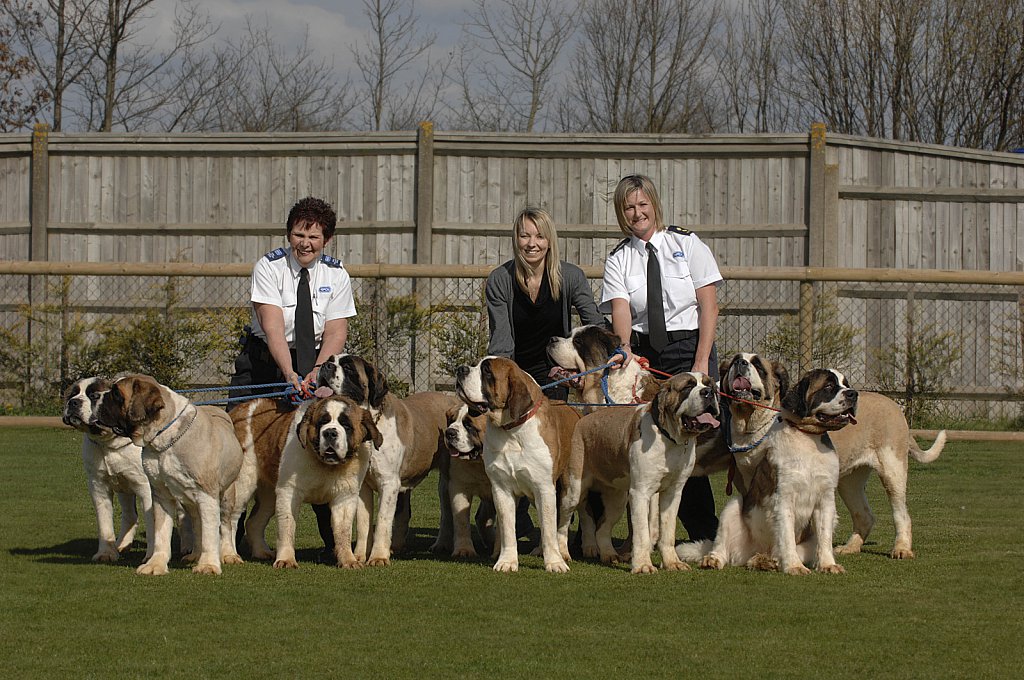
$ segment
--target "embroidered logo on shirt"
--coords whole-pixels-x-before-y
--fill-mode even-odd
[[[672,256],[675,258],[684,258],[685,256],[683,251],[675,251]]]
[[[332,289],[330,286],[322,286],[318,288],[318,292],[321,293],[330,293]]]

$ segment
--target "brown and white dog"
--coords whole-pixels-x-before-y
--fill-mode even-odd
[[[76,381],[65,390],[62,421],[83,433],[81,455],[91,498],[96,512],[98,528],[98,548],[91,560],[102,562],[113,562],[132,544],[138,525],[137,503],[141,504],[147,537],[147,560],[151,555],[153,528],[152,496],[149,482],[142,465],[142,450],[127,437],[117,435],[94,421],[93,411],[101,395],[110,388],[110,381],[100,377],[88,377]],[[114,510],[113,498],[116,493],[121,509],[119,532],[115,534],[113,519]]]
[[[637,361],[633,361],[624,368],[586,374],[582,379],[582,401],[587,404],[604,404],[610,399],[613,404],[631,404],[651,401],[661,382]],[[610,358],[621,345],[620,338],[604,327],[596,324],[573,328],[568,338],[552,337],[547,348],[547,352],[552,361],[565,370],[582,373],[607,364]],[[602,383],[603,379],[607,384],[607,399]]]
[[[891,556],[895,558],[912,558],[912,527],[906,501],[908,462],[909,456],[922,463],[933,462],[940,454],[947,438],[943,430],[928,450],[922,450],[911,435],[900,405],[883,395],[861,391],[859,395],[857,420],[830,434],[839,460],[839,494],[852,515],[853,532],[846,544],[836,549],[837,554],[858,553],[874,524],[874,517],[868,504],[865,489],[871,469],[878,473],[892,508],[896,537]],[[741,494],[758,457],[757,446],[775,419],[781,393],[787,392],[788,374],[780,364],[751,353],[740,353],[723,364],[721,390],[728,397],[743,399],[746,403],[731,399],[727,400],[731,415],[728,444],[735,461],[735,480]]]
[[[578,411],[564,404],[552,404],[543,394],[537,382],[510,359],[501,357],[485,357],[472,366],[460,366],[456,373],[456,392],[472,412],[487,414],[482,455],[497,513],[500,551],[494,570],[501,572],[517,571],[519,565],[515,534],[516,498],[524,494],[533,501],[540,517],[541,545],[546,571],[565,572],[569,571],[568,528],[572,512],[578,504],[583,461],[571,448],[572,431],[579,419]],[[561,484],[561,493],[556,495],[556,482]]]
[[[336,394],[347,396],[371,413],[382,438],[382,444],[373,451],[356,515],[356,556],[372,566],[389,565],[392,552],[400,550],[404,544],[409,522],[408,510],[396,513],[399,496],[410,491],[430,473],[447,454],[444,439],[447,411],[460,403],[453,395],[437,392],[420,392],[401,400],[389,392],[385,376],[366,360],[354,355],[344,354],[329,357],[318,372],[318,385],[328,387]],[[366,557],[375,492],[380,495],[371,550]]]
[[[171,532],[176,504],[180,503],[189,514],[198,530],[195,535],[195,547],[189,559],[195,562],[192,570],[197,573],[220,574],[222,563],[241,563],[235,547],[235,528],[243,508],[256,484],[255,460],[246,460],[233,431],[230,418],[222,409],[212,406],[196,406],[186,398],[146,375],[130,374],[115,381],[109,390],[102,394],[94,411],[95,421],[119,436],[128,437],[142,449],[142,464],[150,483],[153,496],[154,532],[152,554],[137,570],[140,574],[159,575],[167,573],[170,556]]]
[[[254,555],[263,556],[268,550],[264,537],[269,515],[265,508],[272,507],[276,513],[279,533],[274,568],[297,568],[295,549],[296,518],[303,503],[321,503],[330,505],[337,566],[344,568],[358,568],[364,566],[352,551],[352,527],[362,485],[368,470],[373,447],[381,445],[381,436],[370,413],[347,397],[333,396],[304,402],[295,412],[280,408],[270,399],[259,399],[232,410],[237,435],[246,447],[254,447],[259,466],[256,507],[246,523],[246,534],[254,547]]]
[[[487,426],[487,419],[484,414],[472,415],[467,404],[460,403],[445,414],[448,425],[445,431],[445,441],[450,453],[447,469],[443,470],[440,481],[441,504],[449,503],[451,521],[445,523],[444,518],[446,513],[442,513],[442,520],[435,551],[450,550],[452,558],[476,558],[477,553],[472,540],[470,512],[474,496],[493,508],[491,485],[484,468],[482,457],[484,432]],[[486,538],[485,526],[478,526],[482,536]],[[493,514],[485,511],[484,515]]]
[[[609,407],[584,416],[573,433],[573,456],[583,456],[584,465],[581,498],[591,490],[602,494],[604,513],[593,530],[594,520],[585,509],[580,513],[585,555],[594,555],[595,547],[589,542],[596,539],[596,551],[603,562],[610,563],[620,559],[612,545],[611,532],[629,502],[632,531],[632,573],[654,573],[656,569],[651,560],[652,542],[652,503],[657,498],[657,541],[664,569],[673,570],[689,569],[675,552],[676,518],[682,490],[695,464],[697,435],[718,426],[719,405],[715,383],[708,375],[689,372],[677,375],[665,382],[649,404],[632,407]]]
[[[745,565],[751,568],[776,569],[794,575],[810,573],[807,564],[824,573],[843,573],[843,568],[835,562],[832,541],[836,521],[835,492],[839,478],[839,461],[829,434],[853,422],[859,394],[850,388],[843,374],[831,369],[816,369],[807,373],[782,399],[782,411],[755,450],[757,454],[742,498],[732,498],[722,511],[717,536],[708,551],[708,542],[682,544],[676,548],[680,559],[691,561],[701,557],[701,567],[720,569],[727,565]]]

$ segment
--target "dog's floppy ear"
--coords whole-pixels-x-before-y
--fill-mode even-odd
[[[719,370],[719,381],[724,383],[724,381],[737,355],[735,355],[729,359],[724,359],[720,362],[718,370]]]
[[[384,399],[388,393],[389,389],[386,377],[377,367],[371,364],[367,363],[367,378],[369,394],[368,395],[368,401],[369,405],[375,408],[379,408],[382,404]]]
[[[317,404],[311,404],[306,410],[296,427],[296,434],[303,448],[305,449],[309,440],[309,430],[313,425],[313,413],[316,409]]]
[[[518,418],[530,411],[534,404],[534,401],[529,392],[527,382],[510,371],[508,377],[509,386],[505,406],[506,412],[514,419]]]
[[[153,381],[137,377],[127,380],[131,390],[126,409],[127,419],[134,425],[140,423],[150,422],[163,409],[165,404],[158,385]]]
[[[809,386],[809,374],[802,377],[798,384],[786,392],[781,402],[781,406],[785,410],[800,416],[806,416],[808,413],[808,407],[805,398],[805,394]]]
[[[366,409],[362,409],[362,423],[365,431],[365,435],[363,441],[367,441],[372,442],[375,448],[380,449],[383,443],[383,439],[381,434],[373,420],[372,414]]]
[[[784,397],[787,393],[789,388],[789,374],[782,362],[772,361],[772,370],[778,385],[778,391],[780,398]]]

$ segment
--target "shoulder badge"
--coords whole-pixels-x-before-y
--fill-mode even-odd
[[[330,267],[335,268],[340,268],[343,266],[340,260],[331,256],[322,253],[321,262]]]
[[[278,248],[266,254],[265,257],[268,261],[274,261],[286,256],[286,250],[283,248]]]
[[[621,240],[613,249],[609,255],[613,255],[620,250],[631,241],[628,237]]]
[[[667,227],[668,231],[688,236],[693,234],[692,231],[683,227],[675,225],[671,225]]]

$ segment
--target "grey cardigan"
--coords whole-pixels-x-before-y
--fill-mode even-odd
[[[485,295],[489,321],[490,338],[487,351],[488,355],[510,357],[514,356],[515,342],[512,315],[512,304],[515,282],[513,259],[494,269],[488,277],[485,288]],[[568,336],[572,327],[571,309],[576,309],[583,324],[604,324],[607,320],[598,312],[590,286],[582,270],[573,264],[561,260],[562,288],[560,298],[562,309],[563,335]]]

